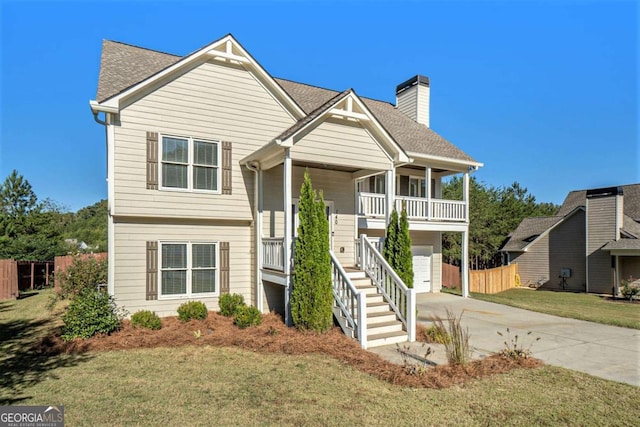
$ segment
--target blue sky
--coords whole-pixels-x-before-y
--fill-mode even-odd
[[[338,90],[353,87],[359,95],[395,102],[395,86],[418,73],[431,78],[431,128],[486,165],[475,176],[487,184],[506,187],[515,181],[528,188],[538,201],[560,203],[570,190],[640,182],[638,87],[638,3],[634,1],[489,1],[261,2],[160,2],[138,1],[41,2],[0,0],[0,81],[0,179],[16,169],[29,180],[40,199],[51,198],[73,211],[106,197],[106,162],[104,128],[93,121],[87,101],[95,98],[102,38],[184,55],[230,32],[274,76]]]

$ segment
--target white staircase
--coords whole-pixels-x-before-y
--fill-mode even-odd
[[[351,268],[347,268],[346,273],[358,292],[366,294],[366,325],[367,347],[368,348],[408,341],[408,334],[403,328],[403,323],[399,320],[389,304],[384,299],[383,295],[379,293],[377,288],[367,276],[365,272]]]

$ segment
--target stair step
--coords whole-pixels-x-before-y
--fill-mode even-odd
[[[367,278],[366,274],[364,271],[356,270],[352,271],[350,270],[346,270],[346,275],[352,280],[356,279],[360,279]]]
[[[367,325],[367,335],[377,335],[385,333],[398,332],[403,332],[403,324],[399,321],[395,320],[395,321],[376,323],[371,325]]]
[[[366,286],[373,286],[373,285],[370,279],[365,277],[366,278],[359,278],[351,279],[352,284],[357,287]]]
[[[385,302],[383,295],[378,293],[369,293],[371,294],[366,294],[366,303],[367,305],[379,302]]]
[[[367,302],[366,307],[366,311],[368,316],[374,313],[378,313],[382,312],[393,313],[390,309],[389,304],[383,301],[384,302],[377,302],[371,303]]]
[[[357,289],[358,293],[363,293],[367,295],[373,295],[378,294],[378,289],[374,286],[364,286],[360,285],[362,286],[356,286],[356,291]]]
[[[375,324],[396,321],[397,319],[396,315],[390,311],[383,312],[375,312],[367,314],[367,325],[373,325]],[[356,318],[357,320],[357,315]]]
[[[378,334],[368,335],[367,338],[367,348],[377,347],[379,346],[397,343],[404,342],[408,341],[408,335],[404,330],[399,332],[391,332]]]

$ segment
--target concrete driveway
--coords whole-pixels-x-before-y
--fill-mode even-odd
[[[460,297],[444,293],[419,294],[417,300],[418,322],[429,325],[430,315],[436,315],[445,319],[447,307],[457,315],[464,310],[462,321],[471,334],[470,342],[477,357],[500,351],[504,346],[504,338],[497,334],[498,330],[504,334],[508,326],[512,334],[517,334],[521,337],[532,331],[526,342],[537,337],[542,338],[532,345],[533,356],[549,364],[587,373],[599,377],[629,384],[640,387],[640,330],[605,325],[533,312],[498,304]]]

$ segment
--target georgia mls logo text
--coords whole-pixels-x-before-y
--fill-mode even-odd
[[[0,409],[0,427],[64,427],[64,406],[2,406]]]

